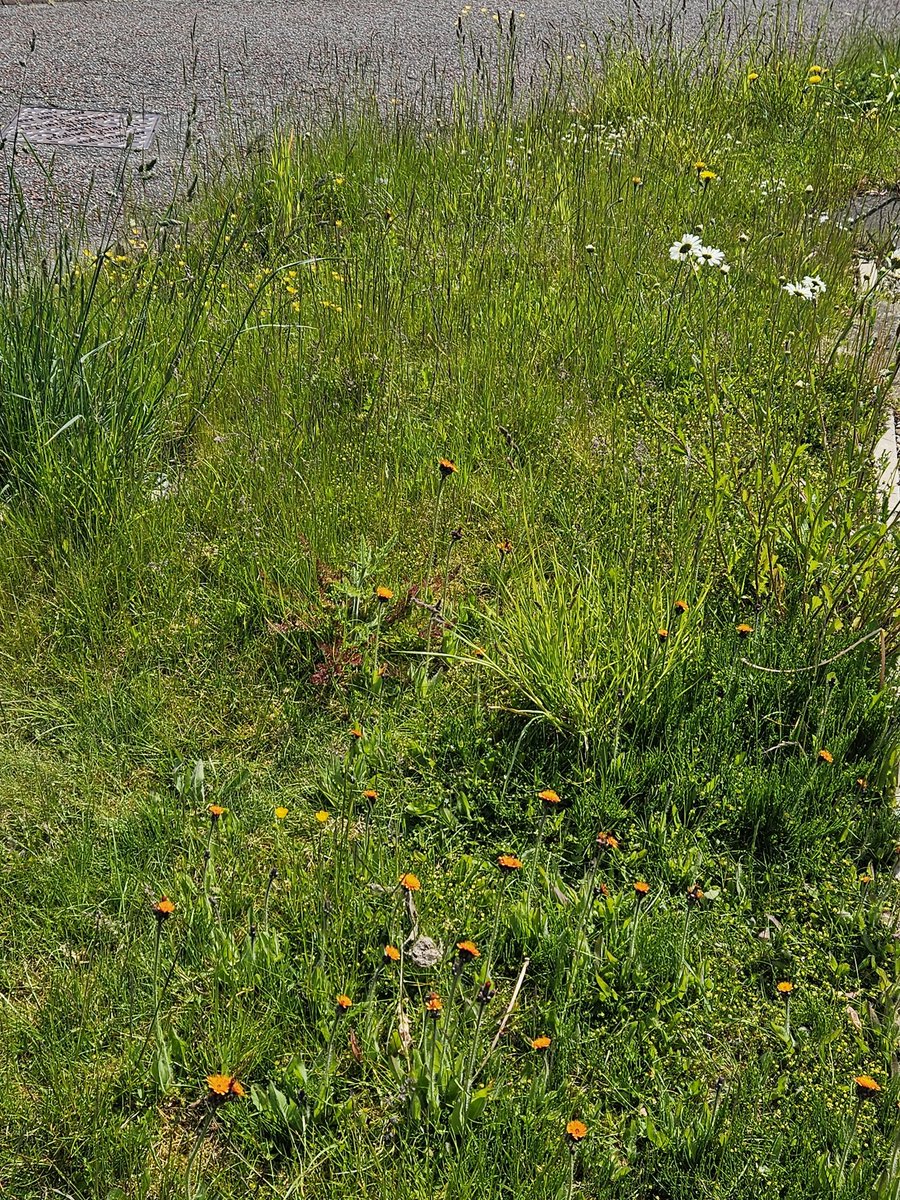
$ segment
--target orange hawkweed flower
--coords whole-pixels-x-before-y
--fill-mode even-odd
[[[570,1143],[575,1144],[581,1141],[586,1135],[588,1131],[585,1123],[579,1120],[570,1120],[566,1126],[566,1136]]]
[[[245,1095],[245,1090],[237,1079],[228,1075],[214,1074],[206,1077],[206,1082],[213,1097],[227,1099],[232,1097],[241,1098]]]
[[[541,1035],[531,1040],[530,1044],[533,1049],[541,1051],[548,1049],[551,1044],[551,1038],[545,1035]]]
[[[375,590],[375,596],[379,603],[387,603],[393,599],[394,594],[392,590],[385,586],[378,586]]]
[[[474,942],[470,940],[465,940],[457,943],[457,949],[460,959],[464,961],[470,961],[480,956],[480,952]]]
[[[859,882],[865,885],[869,884],[873,882],[873,876],[867,872],[859,874]]]
[[[399,961],[401,956],[400,951],[397,947],[391,944],[387,944],[384,948],[384,958],[385,962],[395,963]]]
[[[502,854],[497,857],[497,864],[503,872],[512,872],[522,869],[523,863],[516,857],[509,854]]]
[[[818,759],[827,764],[833,764],[833,754],[827,749],[823,748],[818,751]]]
[[[675,612],[681,615],[687,612],[689,607],[687,601],[683,599],[680,599],[675,602],[674,606]]]
[[[545,789],[538,794],[538,798],[545,803],[549,805],[559,805],[561,802],[561,797],[552,789]]]
[[[447,458],[442,457],[438,459],[438,466],[442,479],[446,479],[451,475],[457,473],[458,469],[455,463]]]
[[[608,832],[602,831],[596,837],[597,844],[600,849],[610,849],[614,850],[619,848],[619,842],[617,838]]]
[[[288,813],[288,808],[281,806],[275,808],[274,813],[277,820],[283,820],[287,817]]]
[[[361,728],[357,725],[356,725],[350,729],[350,736],[357,741],[363,739],[363,732]]]
[[[208,811],[213,822],[217,821],[226,811],[225,807],[215,804],[208,804]]]
[[[173,901],[164,895],[161,899],[152,905],[152,910],[157,920],[160,924],[171,916],[175,909],[175,905]]]
[[[338,1013],[346,1013],[352,1006],[352,1000],[348,995],[341,993],[336,996],[336,1001],[335,1001]]]
[[[857,1097],[861,1100],[868,1098],[874,1098],[882,1089],[875,1079],[865,1074],[854,1078],[854,1082],[856,1086]]]
[[[752,626],[745,623],[741,623],[736,626],[736,631],[740,637],[745,638],[750,636],[754,631]]]
[[[703,900],[705,894],[699,884],[695,884],[687,890],[687,897],[689,902],[698,903]]]
[[[425,1008],[428,1016],[433,1019],[438,1020],[443,1010],[443,1003],[438,993],[431,991],[426,995],[425,1004]]]
[[[421,884],[419,879],[414,873],[405,873],[400,877],[399,884],[406,892],[418,892],[421,888]]]
[[[657,635],[660,642],[664,642],[668,639],[669,633],[666,628],[661,628],[657,630]]]
[[[650,885],[642,880],[634,882],[633,887],[636,894],[639,899],[647,895],[650,890]]]
[[[364,799],[372,801],[378,798],[378,793],[376,789],[372,788],[368,788],[363,791],[362,795]]]
[[[794,989],[793,983],[789,981],[782,981],[777,984],[777,991],[781,994],[785,996],[789,995]]]

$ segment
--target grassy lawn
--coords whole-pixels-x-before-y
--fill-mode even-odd
[[[496,71],[471,69],[453,101],[425,123],[401,105],[355,106],[316,130],[285,126],[158,221],[134,215],[118,246],[99,257],[75,244],[32,269],[26,233],[6,237],[0,319],[0,696],[5,734],[0,752],[0,1191],[19,1200],[370,1196],[406,1200],[897,1196],[900,1116],[895,663],[899,647],[898,544],[872,462],[887,382],[857,335],[851,196],[897,183],[900,160],[900,44],[853,43],[839,53],[775,44],[708,54],[588,48],[549,67],[546,85],[520,96],[508,69],[515,39],[501,20]]]

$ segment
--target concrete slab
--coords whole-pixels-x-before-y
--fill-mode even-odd
[[[19,139],[35,145],[103,150],[149,150],[155,137],[161,118],[159,113],[135,113],[124,111],[50,107],[37,105],[23,105],[3,133],[4,140]]]

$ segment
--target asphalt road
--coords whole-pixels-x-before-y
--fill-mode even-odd
[[[21,104],[76,109],[144,110],[162,115],[157,142],[144,158],[159,160],[140,186],[157,199],[165,194],[191,112],[196,146],[211,145],[225,128],[246,136],[279,108],[316,114],[353,86],[404,102],[446,93],[461,64],[456,24],[463,9],[469,57],[477,46],[496,46],[498,26],[491,7],[474,0],[390,3],[385,0],[222,0],[204,3],[169,0],[65,0],[61,3],[0,6],[0,120],[7,131]],[[521,72],[525,78],[543,63],[549,50],[577,49],[580,41],[630,26],[643,35],[660,27],[664,0],[588,0],[580,5],[557,0],[514,0]],[[16,173],[27,199],[36,210],[55,208],[61,196],[70,204],[90,193],[99,210],[120,188],[119,172],[124,160],[130,174],[141,156],[84,146],[76,149],[43,145],[36,149],[45,166],[52,155],[54,184],[28,154],[16,154]],[[805,29],[823,21],[832,36],[846,31],[849,23],[900,29],[897,0],[806,0]],[[737,37],[745,26],[772,24],[767,0],[732,3],[725,10],[726,36]],[[707,0],[677,0],[676,35],[695,40],[709,23]],[[508,0],[500,9],[507,21]]]

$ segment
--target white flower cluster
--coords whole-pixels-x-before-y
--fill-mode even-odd
[[[685,233],[670,247],[669,255],[672,260],[678,262],[689,262],[694,269],[698,270],[703,266],[715,267],[724,274],[728,274],[731,268],[725,260],[724,250],[703,245],[700,238],[695,234]]]
[[[798,296],[815,303],[826,290],[826,286],[823,280],[817,276],[805,276],[800,282],[788,282],[783,285],[783,289],[790,295]]]

